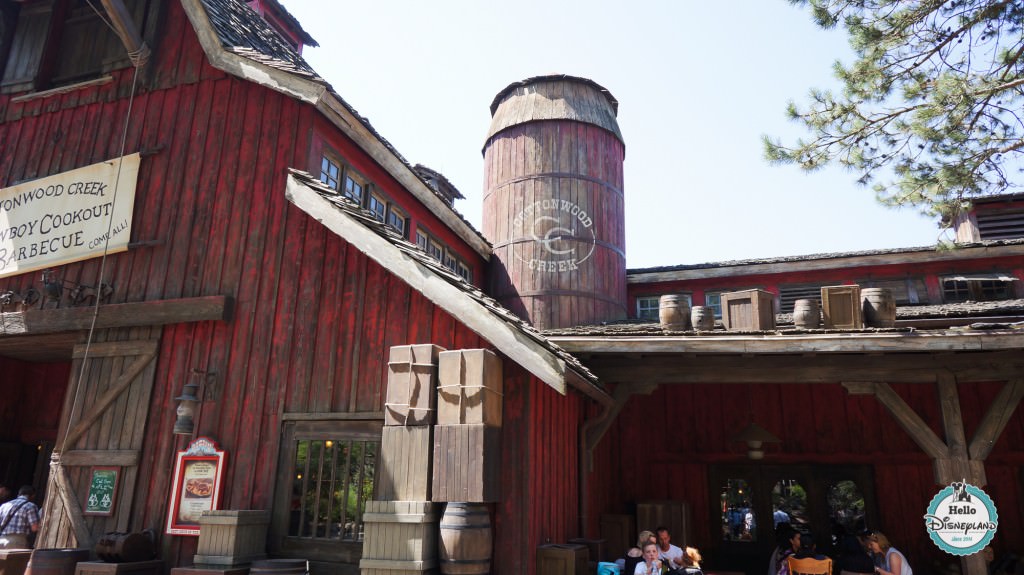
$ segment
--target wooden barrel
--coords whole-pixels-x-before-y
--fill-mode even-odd
[[[691,309],[691,323],[694,330],[709,331],[714,329],[715,323],[715,318],[713,309],[706,306],[693,306]]]
[[[690,329],[690,310],[689,305],[685,299],[678,295],[673,294],[661,295],[659,301],[659,317],[660,325],[665,329],[682,331]]]
[[[89,549],[50,549],[35,549],[32,553],[25,574],[30,575],[74,575],[78,562],[89,561]]]
[[[895,326],[896,308],[895,300],[891,290],[887,288],[861,288],[861,295],[863,303],[864,324],[869,327],[891,328]]]
[[[441,573],[448,575],[485,575],[490,573],[490,561],[492,550],[492,533],[488,508],[485,504],[473,503],[449,502],[440,521],[440,547],[439,552]]]
[[[483,234],[493,245],[491,294],[503,305],[539,329],[570,327],[626,318],[626,280],[623,173],[624,146],[616,117],[618,104],[607,90],[588,79],[557,75],[530,78],[508,86],[496,96],[491,106],[492,119],[484,150],[485,190],[483,204]]]
[[[250,575],[302,575],[308,573],[308,561],[304,559],[265,559],[253,561],[250,567]]]
[[[802,329],[816,329],[820,327],[821,317],[820,306],[817,299],[798,299],[794,302],[793,315],[793,320],[795,327]]]

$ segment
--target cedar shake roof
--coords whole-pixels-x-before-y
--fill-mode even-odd
[[[289,170],[291,176],[301,184],[311,189],[338,209],[356,220],[363,226],[389,242],[405,256],[414,260],[467,295],[494,317],[510,326],[521,335],[531,340],[562,360],[566,365],[591,384],[600,388],[597,377],[576,358],[550,341],[537,330],[496,301],[430,256],[415,244],[408,241],[392,228],[379,221],[372,212],[361,207],[353,201],[329,188],[312,175],[298,170]]]
[[[898,306],[896,310],[896,326],[892,328],[865,328],[861,330],[800,330],[793,326],[792,314],[776,314],[777,330],[755,332],[725,331],[719,322],[714,331],[701,331],[675,332],[662,329],[658,322],[634,319],[595,325],[546,330],[542,333],[547,336],[666,336],[683,334],[713,337],[753,334],[822,333],[847,333],[910,332],[921,329],[971,329],[975,330],[1004,329],[1018,329],[1024,331],[1024,299],[986,302],[970,302],[916,306]]]
[[[733,260],[727,261],[627,269],[627,275],[631,275],[717,268],[737,267],[751,265],[771,264],[849,258],[867,256],[878,256],[920,253],[934,253],[941,250],[943,246],[922,246],[918,247],[896,248],[846,252],[826,253],[768,258]],[[956,250],[990,247],[1009,246],[1024,246],[1024,237],[1005,240],[991,240],[969,243],[960,243],[949,249]]]

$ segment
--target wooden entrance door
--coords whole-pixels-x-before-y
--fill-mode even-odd
[[[111,531],[128,531],[140,455],[143,443],[155,372],[155,364],[161,327],[101,331],[92,344],[76,346],[56,444],[52,458],[44,516],[36,546],[40,548],[91,547],[98,536]],[[115,467],[120,472],[110,515],[88,515],[83,514],[93,466]]]
[[[821,553],[832,554],[832,537],[837,524],[851,533],[867,524],[873,524],[876,519],[873,475],[870,466],[736,464],[712,466],[709,472],[710,514],[713,532],[709,565],[718,570],[742,571],[750,575],[765,575],[775,544],[775,524],[788,520],[798,530],[812,533]]]

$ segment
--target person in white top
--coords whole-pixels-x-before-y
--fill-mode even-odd
[[[674,570],[684,567],[686,563],[684,556],[684,551],[679,547],[671,543],[671,537],[667,528],[663,526],[659,526],[656,531],[659,552],[659,556],[668,566],[670,570]]]
[[[632,575],[662,575],[662,563],[659,558],[659,549],[657,543],[646,543],[643,548],[643,561],[637,564]]]

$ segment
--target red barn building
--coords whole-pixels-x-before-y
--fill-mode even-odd
[[[985,487],[1000,509],[997,553],[1024,549],[1024,418],[1017,406],[1024,389],[1020,300],[968,305],[958,300],[1020,296],[1021,241],[987,238],[981,202],[971,243],[955,251],[907,250],[626,271],[622,222],[624,141],[615,121],[618,103],[605,88],[582,78],[547,76],[518,82],[499,92],[486,148],[489,214],[484,238],[452,208],[459,192],[439,173],[409,163],[298,55],[312,40],[278,2],[230,0],[103,0],[102,14],[71,0],[0,1],[0,407],[0,482],[36,484],[46,496],[38,547],[91,547],[106,533],[155,529],[165,569],[213,562],[196,538],[198,508],[267,512],[266,536],[255,537],[259,553],[309,560],[313,573],[409,573],[456,567],[503,574],[555,574],[583,548],[605,561],[621,554],[639,529],[670,525],[677,540],[701,547],[708,570],[765,571],[776,510],[827,540],[833,524],[853,529],[859,520],[889,533],[920,573],[958,561],[933,547],[920,519],[931,496],[955,478]],[[836,329],[666,330],[651,321],[620,321],[631,309],[652,310],[647,298],[672,293],[714,306],[714,294],[759,287],[786,303],[830,284],[896,287],[899,316],[895,328]],[[197,438],[210,438],[225,455],[209,476],[176,463],[188,444],[210,458]],[[490,544],[447,548],[446,502]],[[779,442],[752,446],[736,436],[754,422]],[[743,508],[753,520],[734,532],[730,512]],[[973,555],[962,564],[979,575],[985,566]],[[590,548],[542,546],[580,539]]]

